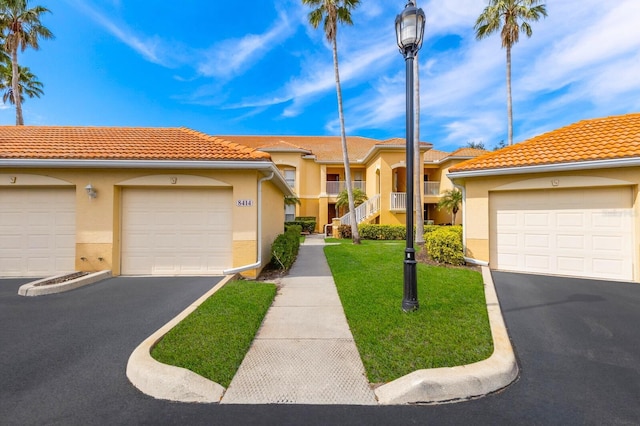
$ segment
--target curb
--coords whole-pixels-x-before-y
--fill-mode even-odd
[[[39,286],[38,284],[54,279],[63,277],[69,274],[64,274],[35,281],[23,285],[18,289],[18,294],[22,296],[38,296],[59,293],[69,291],[84,286],[98,282],[111,277],[112,275],[111,270],[104,270],[61,283],[48,285]]]
[[[517,363],[502,315],[494,284],[488,267],[482,266],[482,273],[485,286],[485,293],[486,303],[494,347],[494,352],[488,359],[463,366],[418,370],[375,389],[375,393],[381,405],[391,404],[432,403],[457,402],[486,395],[506,387],[516,380],[519,372]]]
[[[127,377],[132,384],[142,392],[157,399],[181,402],[214,403],[219,402],[225,391],[224,387],[189,370],[182,368],[161,363],[152,358],[150,354],[151,350],[162,338],[168,332],[235,276],[236,275],[226,275],[220,282],[146,339],[133,351],[128,360],[126,370]]]

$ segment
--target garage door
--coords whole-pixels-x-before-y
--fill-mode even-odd
[[[129,275],[207,275],[220,274],[232,265],[232,220],[231,216],[232,200],[232,192],[228,189],[149,189],[127,188],[123,190],[122,205],[122,273]]]
[[[633,234],[632,193],[629,187],[611,188],[601,188],[529,191],[494,193],[490,194],[491,221],[490,256],[492,268],[502,270],[620,280],[633,280]]]
[[[75,271],[75,188],[36,188],[24,189],[13,188],[11,189],[0,189],[0,277],[45,277]]]

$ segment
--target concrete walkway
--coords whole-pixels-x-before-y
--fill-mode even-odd
[[[281,287],[249,351],[221,401],[224,404],[334,404],[373,405],[377,403],[366,377],[364,368],[351,333],[329,268],[323,251],[324,241],[322,235],[307,237],[288,276],[282,279]]]

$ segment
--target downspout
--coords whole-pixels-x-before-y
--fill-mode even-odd
[[[271,180],[274,176],[274,172],[272,171],[269,176],[259,179],[257,187],[257,260],[255,263],[231,269],[223,270],[223,275],[230,275],[258,268],[262,265],[262,248],[261,244],[262,240],[262,183],[266,181]]]
[[[466,221],[466,215],[467,211],[466,206],[466,188],[452,181],[454,185],[454,187],[460,190],[462,194],[462,210],[462,221],[463,227],[462,225],[463,232],[462,236],[463,242],[463,252],[465,253],[467,252],[466,241],[466,228],[467,230]],[[481,266],[489,266],[488,262],[468,257],[464,257],[465,262],[476,265]]]

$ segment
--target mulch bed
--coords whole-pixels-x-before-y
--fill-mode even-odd
[[[42,282],[34,285],[35,287],[50,285],[59,284],[79,278],[90,274],[87,272],[75,272],[70,274],[60,277]]]

